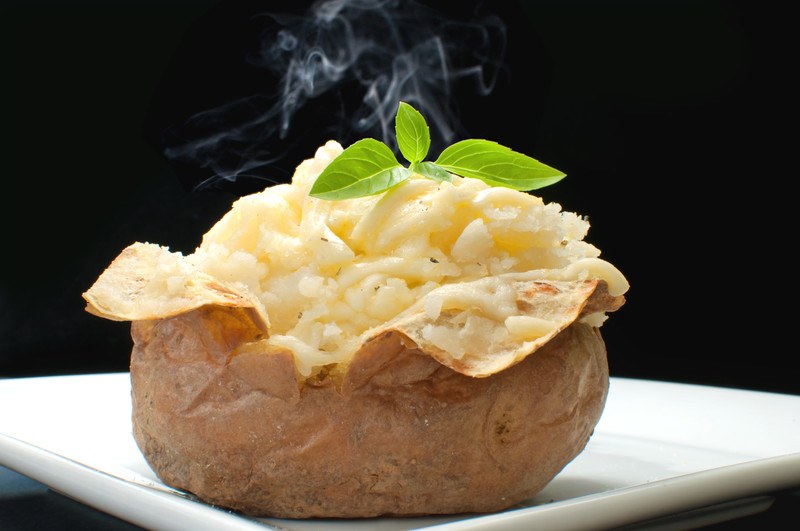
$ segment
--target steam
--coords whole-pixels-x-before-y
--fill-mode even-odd
[[[304,16],[273,14],[262,15],[267,28],[262,32],[260,49],[248,59],[254,67],[270,71],[279,81],[268,93],[253,95],[194,115],[174,135],[183,140],[167,147],[164,154],[171,160],[205,169],[212,175],[196,187],[206,187],[221,178],[231,182],[243,176],[266,179],[271,166],[279,162],[295,136],[314,136],[315,146],[332,137],[345,145],[367,136],[379,138],[395,150],[394,119],[399,101],[406,101],[422,112],[431,127],[433,155],[454,141],[460,126],[459,113],[453,97],[454,88],[467,83],[476,94],[489,95],[493,90],[505,52],[506,27],[496,15],[476,17],[470,22],[453,21],[412,0],[326,0],[314,3]],[[323,109],[309,107],[324,96],[327,104]],[[297,130],[298,117],[305,113],[303,129]]]

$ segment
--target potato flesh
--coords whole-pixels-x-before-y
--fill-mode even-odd
[[[280,185],[238,200],[230,211],[206,234],[200,247],[188,258],[198,269],[224,280],[244,283],[260,300],[270,318],[270,342],[294,351],[301,374],[309,375],[316,365],[346,361],[367,336],[427,296],[449,298],[434,291],[444,285],[462,285],[461,296],[441,303],[466,309],[468,282],[488,276],[539,270],[544,278],[566,278],[562,270],[574,263],[585,264],[569,273],[568,278],[609,278],[610,290],[623,293],[628,285],[614,267],[598,258],[599,250],[582,240],[589,228],[588,222],[534,196],[504,188],[492,188],[478,180],[455,177],[452,183],[439,183],[423,178],[413,178],[383,195],[340,201],[319,200],[308,196],[308,190],[325,165],[342,151],[338,143],[330,142],[298,167],[291,185]],[[519,314],[512,303],[473,290],[469,304],[482,308],[484,315],[469,318],[470,334],[440,339],[456,358],[473,339],[507,334],[506,319]],[[524,331],[533,327],[516,326],[514,335],[524,339]],[[440,303],[427,301],[427,307]]]

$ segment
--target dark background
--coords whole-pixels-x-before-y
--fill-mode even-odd
[[[792,338],[795,226],[788,186],[797,176],[788,159],[794,149],[794,92],[787,82],[796,66],[784,13],[731,2],[519,1],[489,3],[508,25],[507,63],[493,94],[481,99],[464,91],[457,103],[465,133],[501,142],[565,171],[569,177],[540,194],[591,219],[589,238],[632,282],[627,304],[603,326],[612,375],[794,393],[800,393]],[[272,90],[270,78],[243,61],[254,42],[252,15],[261,11],[298,10],[306,3],[190,1],[47,2],[37,0],[0,3],[0,119],[1,149],[0,377],[126,371],[131,343],[127,326],[86,315],[81,295],[122,248],[135,241],[152,241],[189,253],[236,196],[264,185],[258,178],[192,192],[193,173],[164,159],[159,143],[165,131],[193,113],[260,90]],[[298,127],[273,173],[278,180],[315,150],[328,117],[318,101],[306,120],[319,128]],[[453,17],[468,17],[474,3],[426,3]]]

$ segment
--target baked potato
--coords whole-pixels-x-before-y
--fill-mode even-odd
[[[191,492],[210,503],[255,515],[294,518],[437,514],[502,510],[534,495],[584,448],[602,412],[608,388],[606,352],[599,328],[606,316],[624,303],[625,277],[584,240],[588,222],[534,196],[456,176],[451,183],[412,178],[383,194],[334,203],[307,196],[316,176],[342,149],[331,141],[299,166],[292,182],[243,198],[207,233],[195,253],[185,256],[149,242],[131,244],[84,295],[91,314],[132,323],[133,350],[131,360],[134,437],[151,467],[165,483]]]

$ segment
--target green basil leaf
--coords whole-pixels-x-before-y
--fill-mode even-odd
[[[373,195],[385,191],[410,177],[413,172],[400,165],[389,147],[375,139],[367,138],[356,142],[346,149],[328,165],[318,177],[311,189],[309,195],[322,199],[337,200]]]
[[[419,162],[411,165],[410,169],[414,172],[437,181],[444,181],[448,182],[452,181],[452,175],[443,168],[432,162]]]
[[[397,113],[395,125],[397,144],[403,156],[412,164],[421,162],[427,156],[431,141],[429,129],[424,117],[415,109],[405,102],[400,102]]]
[[[435,163],[446,170],[461,176],[480,179],[491,185],[499,185],[523,191],[534,190],[554,183],[564,178],[565,174],[532,158],[491,141],[478,139],[471,139],[458,142],[445,149]]]

